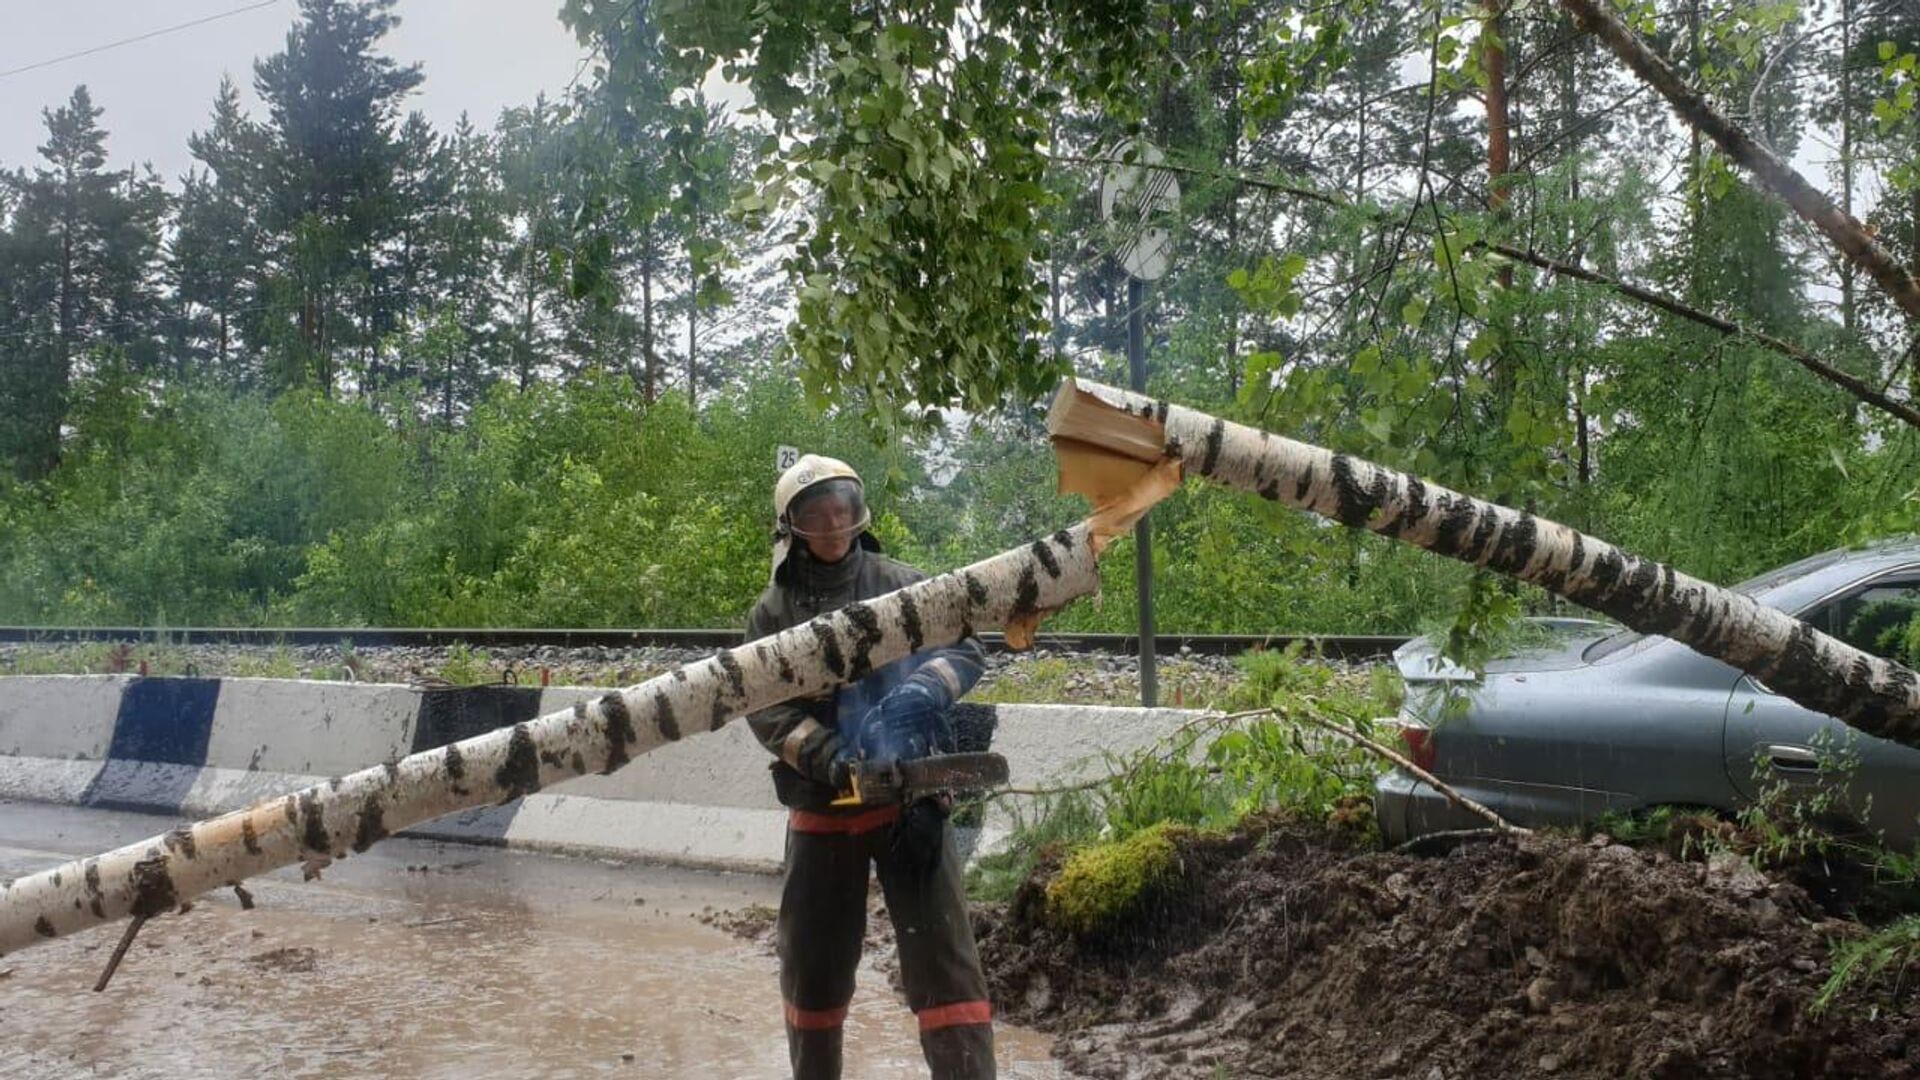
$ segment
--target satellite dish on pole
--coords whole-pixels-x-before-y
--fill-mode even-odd
[[[1177,211],[1180,195],[1179,183],[1171,170],[1154,167],[1165,161],[1161,150],[1144,140],[1124,140],[1106,155],[1108,162],[1102,175],[1099,191],[1101,216],[1116,236],[1115,256],[1129,275],[1141,281],[1157,280],[1167,272],[1170,262],[1171,237],[1166,224]]]

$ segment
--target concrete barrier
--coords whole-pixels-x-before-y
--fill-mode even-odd
[[[18,676],[0,678],[0,799],[58,802],[199,818],[279,796],[325,779],[556,711],[604,690],[495,686],[435,689],[301,680],[160,678],[117,676]],[[784,853],[785,812],[775,800],[766,770],[770,759],[742,722],[658,748],[611,775],[581,777],[502,805],[463,812],[409,830],[407,835],[562,852],[741,870],[778,871]],[[1073,782],[1165,736],[1194,714],[1185,711],[1081,706],[964,704],[956,718],[964,749],[992,748],[1008,756],[1015,786],[1034,787]],[[1006,811],[996,808],[983,825],[988,847],[1010,822]]]

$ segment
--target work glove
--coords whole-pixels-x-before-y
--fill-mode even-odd
[[[957,741],[947,714],[955,702],[978,681],[983,667],[967,653],[942,653],[923,665],[873,707],[862,721],[859,738],[861,750],[868,758],[878,761],[905,761],[953,751]]]
[[[869,759],[877,762],[914,760],[932,755],[952,743],[951,726],[947,721],[941,694],[922,683],[910,680],[893,690],[868,712],[861,725],[858,738],[861,752]]]
[[[839,790],[845,789],[851,764],[860,757],[860,749],[850,741],[845,740],[831,728],[816,724],[810,733],[806,734],[797,752],[788,760],[797,772],[807,780]]]
[[[945,825],[950,809],[950,801],[944,796],[928,796],[916,800],[903,808],[900,818],[893,826],[890,842],[892,856],[898,866],[914,877],[926,877],[936,868],[943,854]]]
[[[839,791],[847,790],[850,782],[850,775],[854,765],[863,756],[857,746],[835,734],[823,745],[820,757],[823,762],[818,779]]]

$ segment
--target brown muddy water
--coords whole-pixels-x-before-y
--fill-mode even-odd
[[[91,989],[124,927],[117,923],[0,959],[0,1078],[105,1077],[164,1080],[267,1076],[301,1078],[401,1076],[422,1078],[631,1076],[773,1078],[787,1075],[774,958],[765,945],[741,940],[704,922],[718,911],[778,902],[776,879],[601,863],[401,839],[337,864],[313,884],[286,870],[249,883],[257,906],[244,912],[230,891],[204,897],[189,913],[149,921],[104,994]],[[161,832],[172,822],[144,815],[0,802],[0,880]],[[847,1077],[924,1077],[913,1021],[869,956],[848,1019]],[[1045,1035],[1003,1026],[997,1030],[1001,1075],[1016,1080],[1060,1077]]]

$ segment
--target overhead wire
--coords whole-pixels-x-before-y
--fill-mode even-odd
[[[103,52],[152,39],[279,4],[286,0],[261,0],[252,4],[146,32],[129,37],[0,71],[0,80]]]

